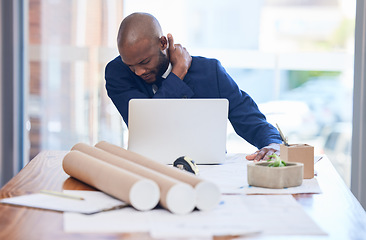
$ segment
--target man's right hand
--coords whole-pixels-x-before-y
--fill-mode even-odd
[[[192,58],[188,52],[185,47],[183,47],[179,44],[174,44],[174,40],[172,35],[168,34],[167,36],[169,45],[168,50],[169,58],[172,65],[172,72],[181,79],[183,80],[189,69],[191,65],[192,59]]]

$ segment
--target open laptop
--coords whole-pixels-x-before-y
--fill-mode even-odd
[[[193,159],[196,164],[214,164],[221,163],[225,160],[227,123],[228,113],[228,99],[132,99],[129,103],[129,130],[128,149],[145,156],[156,161],[167,164],[172,164],[178,157],[187,156]]]

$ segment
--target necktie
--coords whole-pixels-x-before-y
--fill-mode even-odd
[[[156,91],[157,93],[158,87],[156,84],[152,84],[152,90],[155,95]]]

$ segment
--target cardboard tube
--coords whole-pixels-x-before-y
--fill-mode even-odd
[[[202,179],[192,174],[164,164],[158,162],[131,151],[129,151],[123,148],[104,141],[101,141],[95,145],[96,147],[133,162],[142,165],[166,175],[188,184],[195,188],[196,192],[196,207],[201,210],[210,210],[214,208],[219,204],[221,197],[221,193],[217,185],[211,182]]]
[[[78,151],[71,151],[63,158],[63,168],[65,172],[71,176],[92,186],[110,195],[128,203],[138,210],[149,210],[155,207],[158,203],[160,194],[158,185],[154,181],[142,177],[119,168]]]
[[[190,185],[170,177],[148,168],[132,162],[98,148],[83,143],[79,143],[73,146],[72,150],[77,150],[99,159],[103,161],[118,167],[139,175],[152,180],[158,184],[160,191],[160,203],[163,207],[167,209],[173,213],[180,214],[185,214],[190,212],[194,209],[196,202],[195,190]]]

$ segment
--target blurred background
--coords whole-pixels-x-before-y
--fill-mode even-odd
[[[105,92],[104,69],[107,63],[118,55],[116,37],[120,21],[130,13],[140,11],[152,13],[160,22],[165,35],[172,32],[176,42],[185,46],[191,54],[218,59],[241,88],[253,98],[270,123],[279,125],[290,143],[306,143],[315,146],[315,154],[327,154],[348,187],[350,183],[352,117],[355,8],[355,0],[199,0],[52,0],[28,0],[28,65],[28,91],[25,95],[29,157],[31,159],[42,150],[68,150],[77,142],[95,143],[101,139],[126,147],[128,133],[121,117]],[[257,150],[237,135],[228,123],[227,148],[229,153],[250,153]]]

